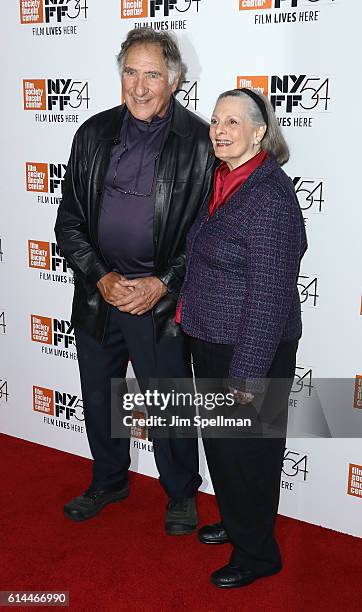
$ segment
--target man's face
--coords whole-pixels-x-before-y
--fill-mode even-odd
[[[165,115],[168,107],[171,95],[175,92],[177,85],[177,78],[172,85],[169,85],[168,76],[168,70],[164,60],[162,49],[158,44],[135,44],[128,51],[124,60],[122,76],[122,86],[123,94],[128,109],[135,118],[149,122],[157,115],[161,117]]]

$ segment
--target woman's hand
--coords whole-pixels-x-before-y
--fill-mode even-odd
[[[252,393],[243,391],[230,387],[230,391],[233,393],[235,401],[240,404],[243,405],[249,404],[254,398],[255,397]]]

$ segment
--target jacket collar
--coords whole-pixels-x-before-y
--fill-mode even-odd
[[[120,130],[125,116],[126,109],[125,105],[120,105],[122,106],[117,106],[103,113],[100,113],[100,116],[103,116],[102,119],[100,132],[98,138],[101,141],[118,140],[120,134]]]
[[[255,186],[262,182],[271,174],[277,170],[279,170],[280,166],[276,159],[273,155],[269,154],[267,158],[248,178],[235,195],[243,194],[251,189]],[[231,199],[235,198],[233,195]]]
[[[275,172],[275,171],[280,170],[280,166],[275,157],[269,154],[268,158],[254,171],[237,191],[229,199],[226,206],[221,206],[210,219],[210,223],[214,220],[224,215],[229,211],[231,206],[239,204],[249,193],[256,186],[264,181],[267,177]]]
[[[123,105],[115,107],[109,111],[106,111],[107,115],[102,126],[102,130],[98,137],[100,141],[117,140],[119,137],[121,128],[125,115],[126,107],[123,103]],[[178,100],[174,99],[174,106],[170,129],[172,131],[181,137],[188,137],[191,132],[191,127],[189,113],[181,104]]]
[[[191,130],[191,124],[189,115],[189,111],[186,110],[177,99],[174,99],[174,107],[170,130],[176,133],[178,136],[186,138],[190,136]]]

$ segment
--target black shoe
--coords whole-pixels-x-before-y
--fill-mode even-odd
[[[197,529],[198,523],[198,516],[196,507],[195,498],[173,498],[169,500],[167,507],[165,521],[165,530],[168,535],[187,535],[192,533]]]
[[[258,573],[252,570],[244,569],[238,566],[231,564],[229,564],[211,574],[211,581],[215,586],[223,588],[236,588],[246,586],[250,584],[259,578],[269,576],[277,573],[281,570],[281,566],[264,573]]]
[[[118,501],[124,499],[128,496],[129,492],[128,483],[123,489],[116,491],[106,491],[100,490],[96,491],[88,490],[82,495],[73,499],[69,503],[64,506],[64,513],[66,517],[74,521],[81,521],[86,520],[95,516],[109,503]]]
[[[215,524],[207,525],[201,528],[198,533],[199,539],[201,543],[208,544],[224,544],[229,542],[229,538],[224,527],[223,527],[222,523],[217,523]]]

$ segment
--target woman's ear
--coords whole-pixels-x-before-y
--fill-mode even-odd
[[[260,144],[266,132],[266,126],[265,124],[260,126],[256,129],[255,136],[255,144]]]

